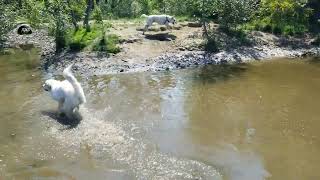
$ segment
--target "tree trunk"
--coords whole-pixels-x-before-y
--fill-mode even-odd
[[[203,29],[203,34],[207,39],[208,37],[208,32],[206,24],[206,19],[205,21],[204,13],[205,13],[203,9],[204,9],[205,5],[205,0],[202,0],[202,4],[201,17],[201,21]]]
[[[67,0],[68,5],[70,9],[71,20],[73,25],[75,29],[76,32],[79,28],[78,24],[77,23],[77,19],[76,19],[74,10],[73,10],[71,5],[70,0]]]
[[[87,5],[85,13],[84,21],[83,24],[85,28],[86,26],[86,30],[87,32],[90,31],[89,19],[91,11],[92,11],[93,7],[93,0],[87,0]]]
[[[22,0],[18,0],[18,7],[21,8],[22,8],[22,2],[23,4]]]

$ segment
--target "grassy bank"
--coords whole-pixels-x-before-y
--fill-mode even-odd
[[[105,29],[109,28],[111,24],[108,24],[103,26],[101,25],[93,25],[90,29],[90,31],[86,31],[86,29],[82,27],[81,27],[77,30],[71,30],[67,32],[66,37],[66,49],[72,51],[97,51],[115,54],[121,51],[118,45],[119,43],[119,37],[116,35],[112,34],[108,34],[108,33]]]

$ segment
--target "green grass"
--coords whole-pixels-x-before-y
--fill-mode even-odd
[[[306,32],[308,31],[308,30],[307,26],[303,24],[293,23],[285,23],[279,24],[273,23],[269,17],[267,17],[262,19],[256,20],[254,20],[248,23],[243,25],[242,28],[243,29],[252,31],[253,30],[261,31],[271,33],[278,35],[295,36],[301,35]]]
[[[73,51],[80,51],[91,44],[96,39],[100,36],[102,35],[102,31],[95,26],[93,26],[90,32],[86,32],[86,29],[81,27],[81,28],[78,29],[80,30],[68,32],[67,35],[67,44],[70,50]]]
[[[179,22],[189,21],[196,20],[187,16],[175,16],[176,20]]]
[[[86,29],[82,27],[78,29],[80,30],[75,31],[71,31],[67,33],[67,48],[71,51],[80,51],[85,49],[88,50],[112,53],[114,54],[120,52],[120,48],[118,47],[119,41],[119,37],[116,35],[105,35],[105,31],[104,33],[101,25],[93,25],[90,31],[86,33]],[[105,29],[112,26],[109,22],[104,22]]]
[[[117,44],[118,44],[120,39],[119,38],[117,35],[111,34],[109,35],[104,36],[93,46],[93,50],[96,51],[98,51],[110,53],[115,54],[120,52],[120,49]]]

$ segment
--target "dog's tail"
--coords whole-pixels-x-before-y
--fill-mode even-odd
[[[149,16],[145,14],[143,14],[139,17],[143,18],[147,18]]]
[[[71,71],[72,65],[69,65],[63,72],[63,74],[64,78],[70,82],[74,89],[79,99],[81,104],[86,102],[86,98],[85,97],[84,92],[80,84],[74,76]]]

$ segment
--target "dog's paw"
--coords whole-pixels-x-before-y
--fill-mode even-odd
[[[58,112],[58,117],[61,118],[67,117],[66,116],[66,114],[62,112],[60,112],[59,114]]]

